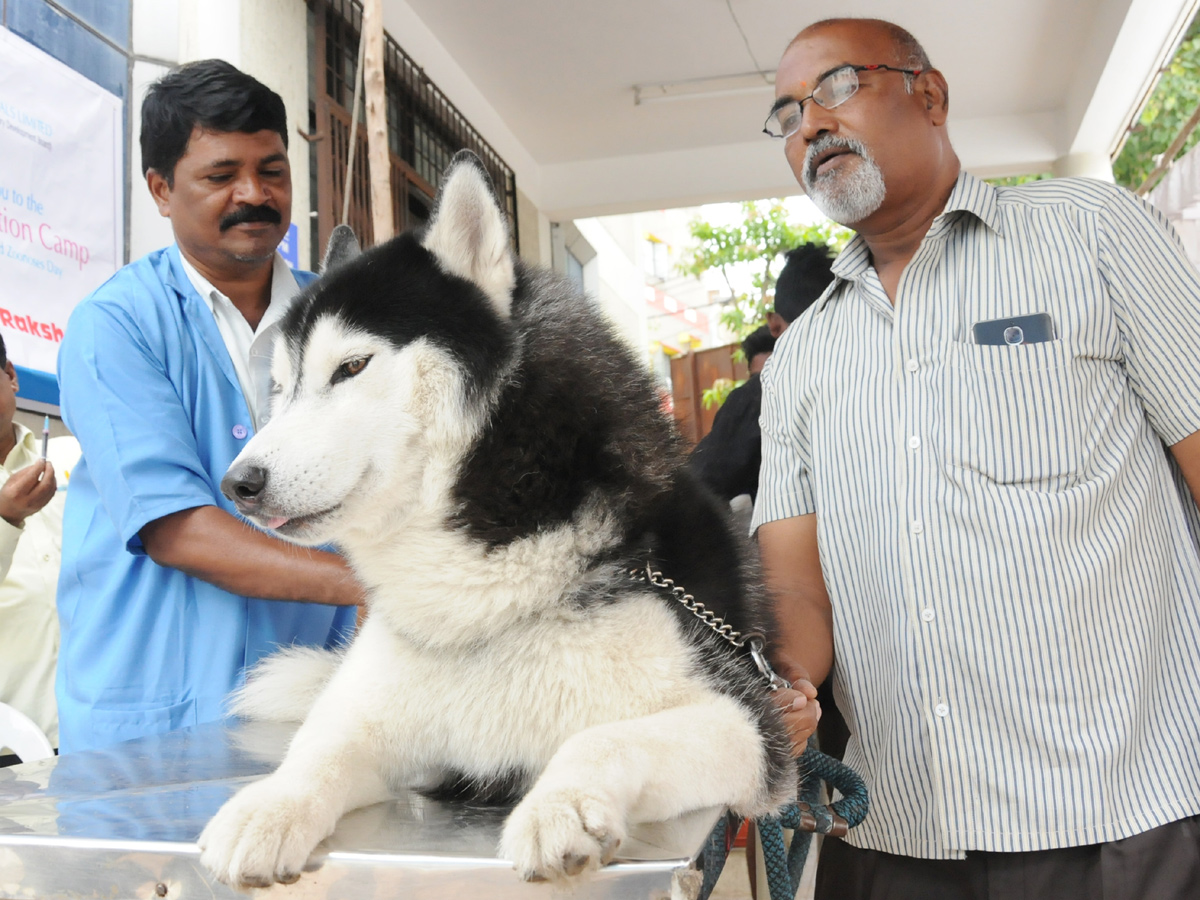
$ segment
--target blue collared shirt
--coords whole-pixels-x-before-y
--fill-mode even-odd
[[[57,678],[61,752],[85,749],[220,718],[226,694],[240,683],[245,668],[280,645],[299,643],[329,646],[343,641],[353,627],[355,608],[246,598],[150,560],[138,535],[142,526],[174,512],[211,505],[233,513],[233,506],[219,491],[220,479],[255,430],[232,363],[212,315],[183,272],[178,247],[170,246],[125,267],[75,308],[61,347],[58,365],[64,421],[81,442],[83,455],[72,475],[65,511],[58,607],[62,636]],[[312,273],[295,273],[301,287],[313,279]]]

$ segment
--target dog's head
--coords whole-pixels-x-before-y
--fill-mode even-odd
[[[516,274],[505,219],[490,189],[487,173],[473,155],[461,152],[447,170],[429,227],[421,238],[408,233],[361,254],[349,228],[334,230],[321,275],[287,314],[273,355],[272,374],[277,387],[269,422],[247,445],[222,480],[222,491],[249,520],[297,543],[312,545],[343,540],[357,530],[370,534],[416,509],[436,510],[445,501],[459,459],[471,444],[514,349],[509,319]]]

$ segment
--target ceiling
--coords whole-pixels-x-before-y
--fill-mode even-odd
[[[551,219],[798,193],[779,146],[759,132],[774,95],[768,79],[792,35],[813,21],[832,16],[875,16],[890,19],[914,32],[951,86],[951,137],[966,167],[985,176],[1050,171],[1088,173],[1108,159],[1195,8],[1198,0],[860,0],[512,0],[506,3],[471,0],[384,0],[385,27],[513,167],[520,190]],[[636,103],[636,85],[653,93],[662,84],[690,84],[704,93]]]

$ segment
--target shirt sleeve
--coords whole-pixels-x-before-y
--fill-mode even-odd
[[[199,456],[192,424],[179,391],[169,378],[161,347],[167,338],[152,342],[126,310],[114,303],[84,302],[73,313],[59,354],[59,375],[64,419],[81,445],[85,464],[102,504],[131,553],[144,554],[138,532],[145,525],[175,511],[216,504],[216,489]]]
[[[1160,212],[1147,202],[1123,190],[1116,190],[1100,214],[1097,239],[1099,270],[1107,286],[1121,334],[1125,370],[1153,428],[1164,442],[1171,445],[1200,429],[1200,277],[1186,255],[1176,233]]]
[[[13,525],[4,519],[0,519],[0,582],[8,576],[23,529]]]
[[[751,527],[751,531],[768,522],[817,512],[810,472],[807,465],[809,459],[806,417],[801,410],[796,388],[801,349],[797,327],[794,323],[780,340],[762,372],[762,407],[760,421],[762,440],[762,460],[759,478],[759,488]]]

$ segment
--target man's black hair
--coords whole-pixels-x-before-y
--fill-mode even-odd
[[[142,106],[140,140],[143,176],[152,168],[166,179],[168,186],[173,187],[175,166],[186,150],[194,129],[198,127],[216,132],[254,133],[261,130],[271,130],[279,133],[286,149],[288,138],[285,106],[280,96],[257,80],[223,60],[210,59],[185,64],[167,73],[149,88]]]
[[[775,344],[775,337],[771,334],[769,325],[763,325],[747,336],[740,345],[748,365],[759,354],[773,352]]]
[[[7,364],[7,356],[6,347],[2,335],[0,335],[0,369],[3,369]]]
[[[785,264],[778,277],[775,288],[774,311],[790,324],[816,301],[833,280],[832,259],[824,246],[817,244],[803,244],[787,252]]]

